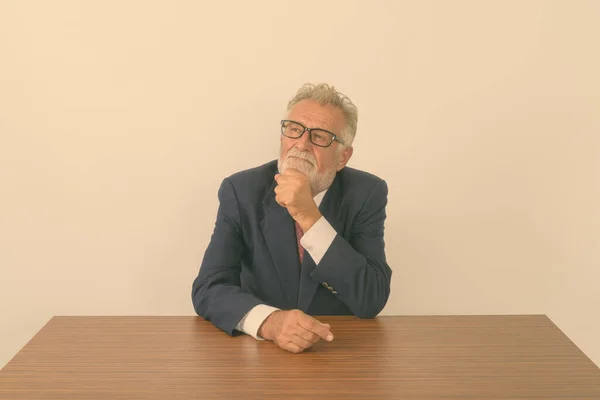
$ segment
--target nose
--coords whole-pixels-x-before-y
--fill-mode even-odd
[[[306,131],[301,137],[297,139],[296,148],[301,151],[304,151],[308,149],[312,146],[312,144],[310,140],[310,132]]]

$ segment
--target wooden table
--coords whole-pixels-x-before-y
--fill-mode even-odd
[[[353,317],[320,317],[322,321],[331,324],[335,339],[332,343],[319,342],[309,351],[299,354],[285,353],[270,342],[259,342],[248,336],[230,337],[199,317],[54,317],[0,372],[0,399],[190,399],[295,398],[318,399],[342,398],[407,399],[600,399],[600,370],[545,316],[391,316],[362,321]]]

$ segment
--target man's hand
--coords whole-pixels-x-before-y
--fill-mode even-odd
[[[322,323],[299,310],[292,310],[288,311],[278,310],[269,315],[259,329],[258,334],[265,339],[274,341],[279,347],[293,353],[299,353],[307,349],[320,340],[321,338],[329,342],[333,340],[333,336],[330,330],[330,325]]]
[[[311,228],[322,216],[314,201],[310,182],[307,176],[296,169],[292,168],[288,168],[281,174],[274,175],[277,183],[275,190],[276,200],[280,205],[286,208],[292,217],[302,228],[304,232]]]

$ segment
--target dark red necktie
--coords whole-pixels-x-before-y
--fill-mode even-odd
[[[301,244],[300,241],[304,233],[302,229],[299,224],[295,221],[295,227],[297,239],[298,252],[299,256],[300,264],[302,264],[303,257],[304,253],[304,249]]]

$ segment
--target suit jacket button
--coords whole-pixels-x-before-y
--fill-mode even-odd
[[[324,282],[321,284],[326,288],[332,293],[334,294],[338,294],[328,283]]]

